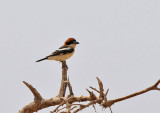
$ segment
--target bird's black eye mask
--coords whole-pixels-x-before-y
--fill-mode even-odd
[[[68,45],[75,43],[73,42],[76,42],[76,40],[75,40],[71,40],[65,44]]]

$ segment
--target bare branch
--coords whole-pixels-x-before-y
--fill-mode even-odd
[[[59,91],[59,95],[58,93],[57,97],[64,97],[66,92],[67,83],[63,81],[67,81],[67,72],[68,68],[66,62],[67,61],[61,61],[62,65],[62,73],[61,86]]]
[[[72,88],[72,87],[69,80],[69,75],[68,77],[68,82],[67,82],[70,94],[70,96],[74,95]]]
[[[23,82],[30,90],[33,94],[34,96],[34,101],[37,102],[41,101],[42,99],[42,97],[35,88],[31,85],[24,81]]]
[[[131,94],[130,95],[119,98],[113,100],[109,100],[107,103],[108,108],[109,107],[115,103],[118,102],[131,98],[136,96],[147,92],[153,90],[159,90],[160,88],[156,87],[159,85],[160,81],[159,79],[154,85],[147,88],[138,92]]]

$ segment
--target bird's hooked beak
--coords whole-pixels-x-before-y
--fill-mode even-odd
[[[74,44],[79,44],[79,42],[75,41]]]

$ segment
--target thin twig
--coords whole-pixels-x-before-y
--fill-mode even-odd
[[[111,107],[109,107],[109,108],[111,112],[112,113],[113,113]]]
[[[105,94],[104,93],[104,98],[101,104],[103,107],[104,108],[108,107],[107,106],[107,95],[109,91],[109,90],[108,88]]]
[[[64,105],[70,98],[69,96],[69,98],[65,100],[65,99],[52,111],[52,113],[56,112],[60,111],[58,110],[60,106]]]
[[[68,84],[67,82],[70,94],[70,96],[74,95],[72,88],[72,87],[69,80],[69,75],[68,78]]]
[[[66,106],[62,108],[56,111],[58,112],[68,107]],[[78,106],[74,106],[74,107],[70,109],[70,111],[77,107]],[[70,107],[74,105],[75,104],[71,104],[69,105]]]
[[[74,106],[74,107],[69,110],[71,111],[78,106]]]
[[[151,90],[156,90],[157,87],[160,82],[160,80],[156,82],[157,83],[152,86],[143,90],[129,95],[121,98],[115,99],[115,102],[121,101],[135,96],[142,94]]]
[[[91,85],[90,88],[99,93],[101,92],[99,91],[95,88],[94,89]]]
[[[83,105],[78,108],[77,110],[73,111],[73,113],[77,113],[77,112],[82,110],[85,109],[85,108],[97,103],[98,102],[100,101],[98,100],[94,100],[90,102],[86,105]]]
[[[68,106],[66,106],[56,111],[58,112],[68,107],[75,106],[73,105],[77,106],[78,105],[82,105],[80,104],[71,104]]]
[[[92,105],[95,111],[95,113],[97,113],[97,111],[94,104]]]

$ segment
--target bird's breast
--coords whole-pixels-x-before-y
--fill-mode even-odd
[[[63,55],[52,56],[47,59],[49,60],[53,60],[60,61],[64,61],[70,58],[74,53],[74,50],[72,53],[68,53]]]

